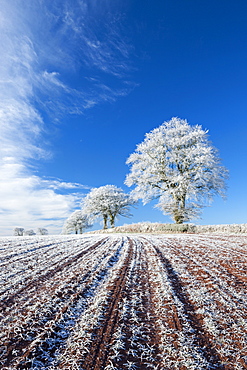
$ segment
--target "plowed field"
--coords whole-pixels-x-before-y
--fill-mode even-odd
[[[82,370],[139,369],[178,370],[224,369],[228,370],[247,369],[247,237],[243,235],[121,235],[89,235],[84,236],[6,237],[0,239],[0,259],[1,263],[0,280],[0,318],[1,322],[0,345],[0,369],[51,369]]]

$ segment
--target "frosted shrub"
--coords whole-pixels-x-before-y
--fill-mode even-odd
[[[127,233],[191,233],[235,233],[247,233],[247,224],[217,225],[205,225],[183,224],[168,224],[145,222],[130,224],[126,224],[122,226],[115,227],[112,231],[114,232]]]

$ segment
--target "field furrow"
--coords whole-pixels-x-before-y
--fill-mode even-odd
[[[1,324],[0,343],[0,366],[2,370],[28,369],[100,370],[150,369],[163,370],[208,370],[213,369],[236,370],[247,369],[247,238],[243,235],[141,235],[95,235],[79,236],[12,237],[0,239],[0,320]]]

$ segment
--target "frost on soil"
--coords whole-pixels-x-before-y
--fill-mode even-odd
[[[27,369],[63,369],[70,370],[130,369],[189,370],[215,369],[238,370],[247,368],[247,295],[246,284],[247,241],[245,235],[141,235],[88,235],[80,236],[45,236],[0,238],[0,269],[0,318],[1,322],[0,345],[0,362],[2,370]]]

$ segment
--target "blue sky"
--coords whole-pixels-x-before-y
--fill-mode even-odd
[[[80,199],[94,187],[112,184],[123,188],[127,192],[131,191],[123,184],[129,167],[125,164],[127,158],[144,138],[145,134],[174,116],[189,120],[190,125],[199,124],[209,131],[210,139],[219,151],[222,162],[230,171],[230,178],[228,182],[227,201],[217,197],[211,207],[205,208],[198,224],[247,223],[246,211],[247,109],[246,101],[247,89],[247,4],[245,0],[230,1],[164,0],[124,0],[42,0],[2,0],[0,12],[1,39],[0,44],[0,124],[1,130],[0,141],[0,235],[9,235],[16,226],[28,228],[46,227],[50,233],[60,233],[64,221],[73,210],[79,207]],[[146,221],[159,222],[170,222],[169,218],[153,207],[155,202],[133,210],[133,216],[130,220],[121,218],[117,224]]]

